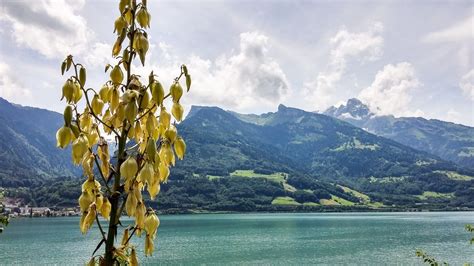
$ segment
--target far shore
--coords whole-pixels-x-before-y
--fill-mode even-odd
[[[280,214],[285,214],[283,213],[292,214],[308,214],[315,213],[313,214],[324,213],[400,213],[425,212],[423,213],[432,212],[470,212],[474,211],[474,209],[470,208],[465,208],[431,209],[411,209],[397,208],[375,209],[353,209],[331,208],[327,208],[322,210],[316,211],[303,211],[299,210],[291,211],[223,211],[190,210],[172,211],[167,210],[165,211],[157,211],[161,215],[182,215],[205,214]],[[78,217],[79,213],[74,215],[58,215],[26,216],[11,216],[10,218],[16,219],[33,218],[48,218],[71,217]],[[127,217],[124,212],[123,217]]]

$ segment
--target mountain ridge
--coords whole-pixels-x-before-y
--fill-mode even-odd
[[[71,150],[58,150],[56,147],[55,132],[62,124],[62,115],[55,112],[43,109],[23,106],[11,103],[0,97],[0,122],[2,126],[0,129],[0,158],[0,185],[5,186],[15,185],[15,183],[34,182],[39,182],[39,179],[48,178],[61,175],[70,176],[77,173],[78,168],[73,167],[71,162],[67,158],[66,153],[68,156]]]
[[[263,126],[270,126],[272,130],[278,130],[278,125],[284,125],[290,122],[295,122],[295,124],[305,123],[304,119],[316,119],[318,122],[327,123],[332,126],[334,124],[350,129],[355,134],[362,134],[365,136],[373,135],[361,129],[354,127],[347,123],[321,114],[315,114],[294,108],[280,108],[277,112],[260,115],[265,117],[266,120]],[[250,126],[250,131],[255,131],[257,127],[262,127],[262,123],[251,123],[247,122],[247,115],[237,114],[233,112],[228,112],[222,109],[213,107],[212,109],[208,109],[206,110],[218,111],[218,114],[210,119],[206,119],[205,117],[201,117],[200,123],[211,122],[215,123],[221,118],[230,114],[231,114],[241,122],[256,126],[254,127]],[[378,140],[382,140],[386,142],[390,142],[390,145],[392,145],[400,147],[404,145],[374,136],[369,136]],[[291,142],[294,136],[288,135],[281,142],[288,141],[292,144],[298,144],[298,141]],[[261,138],[264,143],[269,143],[274,141],[268,136],[262,137],[258,136],[256,137]],[[190,120],[196,118],[196,115],[189,119],[185,120],[181,126],[185,126],[189,124]],[[322,127],[322,125],[315,125],[314,128]],[[402,147],[405,149],[415,150],[414,149],[407,147]],[[231,127],[227,125],[225,127],[228,131]],[[264,130],[262,134],[269,133]],[[275,142],[275,146],[280,143]],[[230,130],[228,133],[232,133]],[[427,153],[419,152],[425,154]]]
[[[193,169],[194,174],[223,178],[237,171],[256,169],[263,172],[287,172],[290,177],[290,184],[303,189],[308,179],[348,186],[361,191],[370,191],[372,196],[383,201],[401,204],[404,200],[411,201],[419,194],[434,190],[438,193],[452,193],[466,189],[474,172],[466,171],[461,175],[466,181],[453,181],[453,175],[461,169],[453,163],[445,161],[436,156],[372,134],[347,122],[321,114],[316,114],[293,108],[287,108],[283,105],[275,112],[271,112],[260,115],[245,115],[217,108],[202,108],[191,117],[184,120],[179,126],[179,130],[189,144],[188,161],[184,160],[184,168]],[[192,167],[186,163],[200,161]]]
[[[474,168],[474,127],[444,121],[436,119],[428,119],[420,117],[397,117],[390,115],[378,116],[371,112],[368,113],[364,116],[357,116],[357,112],[368,110],[367,106],[357,99],[349,99],[346,105],[342,105],[338,107],[331,107],[326,110],[324,114],[343,120],[374,134],[394,140],[403,144],[438,156],[446,160],[452,161],[465,167]]]
[[[183,211],[191,209],[208,210],[316,210],[333,206],[352,208],[377,208],[384,206],[412,207],[423,206],[465,207],[474,206],[471,188],[474,178],[474,171],[470,171],[425,152],[419,151],[389,139],[374,135],[347,122],[322,114],[318,114],[280,105],[277,111],[258,115],[239,114],[216,107],[194,106],[184,121],[177,125],[179,134],[185,139],[188,148],[184,161],[178,161],[167,184],[163,184],[158,200],[154,204],[161,209]],[[51,171],[47,177],[31,172],[32,176],[21,176],[23,182],[10,184],[9,196],[26,198],[36,204],[74,205],[80,193],[80,178],[61,178],[62,173]],[[58,150],[54,144],[55,131],[63,124],[61,114],[39,113],[53,117],[45,133],[48,138],[43,141],[53,148],[51,158],[62,155],[64,160],[70,161],[70,152]],[[37,124],[27,120],[28,127],[14,128],[29,141],[35,139],[36,134],[27,134],[21,130],[37,132]],[[8,104],[12,111],[23,113],[22,109]],[[10,161],[14,167],[20,164],[15,161]],[[43,117],[35,121],[45,121]]]

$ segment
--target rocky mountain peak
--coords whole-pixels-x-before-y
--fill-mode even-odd
[[[333,106],[328,109],[323,113],[334,117],[340,118],[358,120],[365,120],[375,115],[370,111],[368,106],[360,101],[361,100],[354,98],[350,98],[345,105],[343,104],[338,107]]]

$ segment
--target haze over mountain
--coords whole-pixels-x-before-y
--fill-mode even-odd
[[[346,104],[338,107],[331,107],[323,113],[348,122],[369,132],[394,140],[407,146],[433,154],[466,167],[474,168],[474,128],[458,124],[432,119],[427,119],[420,117],[395,117],[392,115],[378,116],[371,112],[367,105],[358,100],[353,98],[348,100]]]
[[[178,131],[186,141],[188,148],[185,160],[178,162],[168,183],[163,185],[158,200],[153,203],[163,210],[177,211],[194,210],[234,210],[247,211],[270,210],[313,210],[338,206],[342,208],[418,207],[447,208],[463,206],[474,206],[474,194],[472,190],[474,172],[430,154],[410,148],[392,140],[377,136],[343,121],[327,116],[280,105],[277,112],[255,115],[247,115],[231,112],[215,107],[193,107],[184,121],[178,125]],[[70,163],[70,152],[55,148],[55,131],[64,123],[61,115],[53,112],[14,105],[2,100],[0,104],[0,117],[7,126],[3,127],[0,146],[2,150],[2,177],[0,186],[7,189],[7,196],[23,198],[27,202],[38,205],[72,206],[76,204],[82,179]]]
[[[39,183],[47,179],[60,176],[72,175],[79,172],[77,168],[73,167],[69,158],[70,154],[70,150],[61,150],[56,147],[55,133],[59,127],[63,125],[63,119],[61,114],[43,109],[19,106],[11,103],[0,97],[0,186],[31,186]]]

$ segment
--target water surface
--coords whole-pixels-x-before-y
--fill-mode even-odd
[[[143,264],[278,264],[283,265],[294,264],[362,264],[367,265],[394,264],[421,264],[420,259],[415,257],[415,250],[420,247],[440,260],[446,261],[453,265],[461,265],[466,262],[474,262],[474,246],[469,245],[470,235],[464,229],[465,224],[474,222],[474,212],[439,212],[435,213],[326,213],[304,214],[215,214],[189,215],[160,215],[161,224],[155,244],[156,248],[154,256],[142,259]],[[78,227],[79,217],[65,217],[63,218],[30,218],[14,219],[0,237],[0,264],[35,264],[80,265],[87,261],[99,239],[99,234],[96,226],[86,236],[80,233]],[[133,242],[143,254],[144,237]]]

